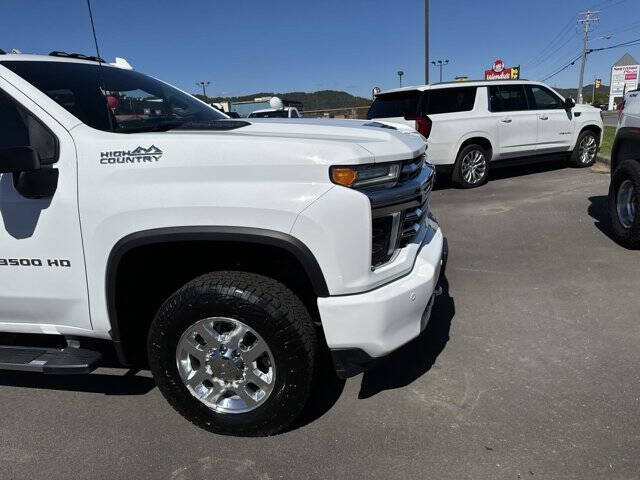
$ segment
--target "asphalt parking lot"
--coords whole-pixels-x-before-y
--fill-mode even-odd
[[[91,376],[71,378],[0,373],[0,479],[97,479],[152,478],[175,480],[225,478],[254,479],[358,478],[379,479],[629,479],[640,478],[640,294],[640,255],[618,247],[607,235],[605,204],[609,176],[554,164],[497,171],[488,186],[468,191],[445,188],[434,192],[433,208],[449,240],[448,292],[439,298],[426,332],[374,370],[341,384],[326,384],[323,402],[291,431],[271,438],[244,439],[214,436],[194,427],[168,407],[146,372],[131,374],[119,369],[100,369]]]

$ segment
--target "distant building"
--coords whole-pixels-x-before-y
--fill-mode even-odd
[[[640,70],[640,65],[638,61],[627,52],[612,66],[608,109],[612,110],[615,104],[620,102],[625,92],[630,90],[637,89]]]

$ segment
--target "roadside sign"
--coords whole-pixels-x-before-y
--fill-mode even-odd
[[[493,64],[493,68],[485,71],[485,80],[515,80],[520,78],[520,66],[514,67],[505,67],[504,62],[500,59],[496,59]]]
[[[601,88],[601,81],[602,83],[601,79],[597,79],[599,78],[595,79],[595,88],[597,89]]]

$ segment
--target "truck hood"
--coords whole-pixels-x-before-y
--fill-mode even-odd
[[[383,162],[403,160],[416,157],[425,151],[426,145],[423,137],[415,131],[397,129],[393,126],[369,120],[302,119],[262,119],[252,118],[247,121],[251,124],[235,130],[233,134],[253,137],[284,138],[322,142],[338,142],[356,144],[371,153],[374,162]]]

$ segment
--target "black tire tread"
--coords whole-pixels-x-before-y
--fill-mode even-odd
[[[482,146],[478,144],[468,144],[458,152],[452,173],[452,182],[457,186],[465,189],[478,187],[484,185],[488,180],[490,165],[489,152]],[[461,169],[461,163],[462,159],[469,151],[474,149],[481,150],[487,159],[487,169],[484,177],[478,184],[469,184],[463,179]]]
[[[274,279],[256,274],[238,271],[218,271],[203,275],[187,283],[167,299],[158,312],[150,330],[148,343],[149,361],[158,386],[170,404],[187,419],[198,426],[219,434],[250,436],[263,436],[275,434],[288,426],[302,410],[310,392],[317,344],[315,328],[308,312],[301,300],[287,287]],[[195,305],[201,305],[214,296],[216,302],[242,303],[246,309],[258,308],[268,313],[269,328],[277,332],[287,352],[284,362],[299,364],[301,372],[297,374],[291,369],[291,375],[297,379],[295,385],[298,402],[289,402],[287,408],[275,409],[260,422],[242,426],[241,432],[236,427],[216,422],[214,418],[217,414],[192,397],[180,381],[178,385],[166,371],[166,362],[175,364],[175,354],[173,350],[168,353],[162,349],[163,337],[167,331],[171,331],[174,318],[179,318]],[[185,392],[189,397],[192,402],[185,401]]]
[[[577,139],[573,150],[568,160],[568,164],[573,167],[578,168],[584,168],[592,166],[595,162],[597,157],[597,153],[594,158],[590,163],[586,164],[581,163],[579,159],[579,151],[578,153],[579,146],[582,140],[585,136],[590,135],[594,136],[596,143],[596,148],[600,147],[599,146],[599,139],[598,135],[594,132],[590,130],[583,130],[579,135]]]
[[[640,160],[624,160],[615,170],[611,175],[611,180],[609,192],[609,214],[614,238],[619,244],[629,249],[636,249],[640,248],[640,198],[638,198],[640,194]],[[619,223],[616,206],[617,194],[618,188],[626,178],[632,181],[636,194],[636,218],[633,225],[629,229],[625,228]]]

